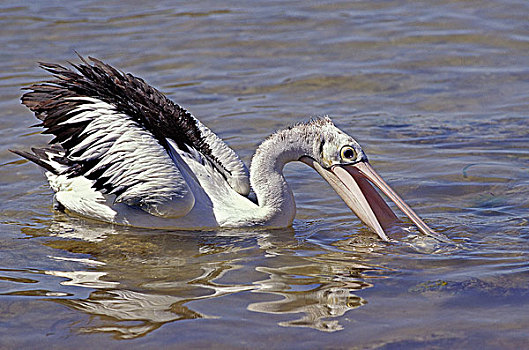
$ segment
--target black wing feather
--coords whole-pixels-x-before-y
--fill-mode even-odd
[[[72,64],[78,73],[59,64],[41,63],[41,67],[54,75],[56,79],[28,87],[31,91],[23,95],[21,102],[34,112],[37,118],[43,121],[42,125],[47,129],[46,133],[55,135],[54,143],[61,143],[73,136],[77,137],[82,131],[87,123],[59,125],[72,116],[68,114],[80,106],[83,102],[67,99],[81,96],[95,98],[115,106],[117,110],[129,116],[154,135],[154,136],[164,148],[168,149],[166,138],[173,139],[181,149],[186,150],[185,145],[192,146],[206,156],[216,160],[210,148],[203,138],[194,118],[188,111],[174,103],[157,90],[149,85],[142,79],[129,74],[123,73],[97,59],[90,57],[93,65],[89,64],[84,58],[80,57],[82,64]],[[65,145],[67,153],[69,147]]]

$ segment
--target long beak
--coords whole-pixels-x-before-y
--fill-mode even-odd
[[[435,232],[426,225],[420,218],[401,198],[374,170],[367,162],[360,162],[353,165],[347,165],[343,166],[339,165],[334,166],[329,170],[325,169],[310,157],[302,157],[300,160],[315,169],[331,186],[344,201],[348,206],[368,227],[374,231],[385,241],[389,240],[385,232],[387,228],[400,221],[391,209],[373,186],[372,184],[379,188],[386,196],[394,202],[397,206],[418,228],[425,235],[431,236],[441,241],[450,242],[446,237]]]

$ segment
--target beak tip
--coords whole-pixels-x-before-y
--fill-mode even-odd
[[[386,242],[389,242],[389,238],[388,237],[385,233],[384,231],[378,231],[375,233],[377,233],[380,239]]]

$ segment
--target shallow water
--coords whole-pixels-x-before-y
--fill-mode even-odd
[[[455,1],[420,3],[414,1],[320,2],[205,2],[185,4],[162,1],[150,3],[112,1],[44,2],[2,2],[0,6],[0,238],[0,348],[72,347],[271,348],[521,348],[528,345],[529,302],[529,187],[527,125],[529,106],[529,4],[524,0]],[[321,178],[304,165],[288,165],[287,177],[296,195],[298,213],[292,228],[280,230],[221,230],[213,232],[174,232],[115,227],[68,216],[52,210],[52,193],[39,169],[8,152],[8,148],[24,149],[43,145],[50,139],[29,128],[36,120],[19,102],[22,87],[46,78],[35,62],[76,62],[75,51],[101,59],[145,79],[192,112],[233,147],[248,164],[254,149],[271,131],[316,115],[327,115],[362,144],[375,168],[433,228],[451,238],[455,245],[434,242],[414,231],[387,244],[363,227]]]

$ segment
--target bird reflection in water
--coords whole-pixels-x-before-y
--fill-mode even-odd
[[[247,309],[253,312],[284,315],[288,319],[278,324],[287,327],[306,327],[329,332],[342,330],[339,318],[350,310],[364,305],[367,301],[352,293],[373,286],[366,279],[365,272],[380,269],[362,262],[359,257],[348,253],[326,251],[315,245],[297,240],[292,229],[245,232],[232,230],[200,233],[155,231],[151,233],[119,227],[111,228],[105,225],[83,224],[81,219],[73,219],[75,223],[68,228],[72,219],[56,220],[50,229],[51,235],[61,237],[46,242],[51,247],[77,254],[90,254],[90,259],[71,259],[71,254],[53,258],[77,262],[76,271],[46,271],[46,274],[65,278],[61,286],[85,287],[73,296],[51,299],[92,316],[87,324],[75,325],[80,332],[107,332],[119,339],[129,339],[143,336],[170,322],[193,319],[221,318],[223,313],[222,304],[211,306],[216,298],[242,292],[262,293],[274,296],[272,301],[255,301],[255,296],[248,298]],[[193,309],[200,302],[208,301],[207,306]],[[93,289],[87,298],[85,288]]]
[[[274,268],[258,267],[257,271],[268,274],[269,278],[262,281],[254,282],[259,286],[255,292],[275,294],[284,298],[280,300],[253,303],[248,306],[248,310],[265,313],[278,314],[301,314],[301,318],[278,323],[283,326],[307,327],[330,332],[344,329],[337,320],[327,320],[331,318],[336,318],[344,315],[348,311],[363,305],[367,302],[351,292],[360,290],[371,286],[371,284],[360,280],[352,281],[345,281],[338,279],[334,279],[330,276],[321,278],[321,265],[302,266]],[[299,275],[300,273],[313,275],[312,277]]]

